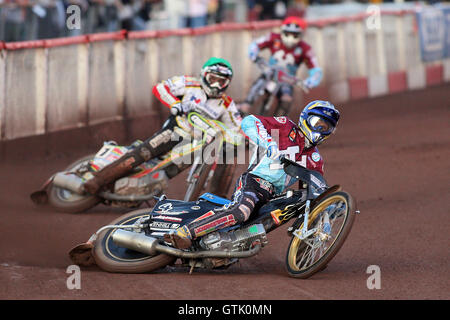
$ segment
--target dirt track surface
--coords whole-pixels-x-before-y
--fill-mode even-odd
[[[337,133],[320,148],[325,161],[325,176],[330,184],[340,184],[355,197],[360,213],[343,248],[324,271],[307,280],[290,279],[285,270],[285,256],[289,240],[285,226],[268,235],[269,243],[256,257],[245,259],[223,271],[195,271],[191,276],[186,269],[164,269],[156,273],[133,275],[106,273],[97,268],[81,269],[81,290],[69,290],[65,284],[69,275],[66,270],[71,263],[66,252],[74,245],[87,240],[93,232],[128,210],[99,206],[83,214],[69,214],[58,212],[48,207],[37,207],[29,200],[29,194],[57,169],[61,169],[78,157],[85,155],[85,150],[73,150],[72,155],[52,153],[40,158],[28,157],[13,161],[3,160],[0,167],[0,299],[243,299],[270,300],[313,299],[450,299],[450,279],[448,275],[450,257],[448,249],[450,229],[449,219],[450,125],[450,85],[425,90],[356,102],[341,106],[342,118]],[[381,289],[368,290],[367,285],[369,265],[378,265],[381,272]],[[167,191],[169,197],[178,198],[182,195],[180,188]],[[173,187],[182,184],[184,175],[173,180]],[[105,136],[105,141],[115,137]]]

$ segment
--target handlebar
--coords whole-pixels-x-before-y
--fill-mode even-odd
[[[327,189],[328,185],[323,176],[319,172],[312,170],[306,168],[295,162],[288,159],[282,155],[279,160],[284,166],[284,171],[289,175],[306,183],[311,186],[313,185],[315,189]]]

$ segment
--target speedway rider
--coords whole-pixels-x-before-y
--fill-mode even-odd
[[[188,76],[175,76],[154,86],[152,92],[165,106],[169,107],[172,115],[164,124],[162,128],[151,137],[136,147],[130,150],[118,160],[114,162],[95,173],[93,178],[88,180],[84,185],[86,191],[92,194],[97,193],[101,187],[124,175],[137,166],[144,162],[167,153],[182,141],[182,136],[178,134],[176,116],[185,114],[191,111],[196,111],[208,118],[220,120],[231,129],[238,131],[242,120],[233,100],[225,94],[233,75],[232,67],[226,59],[212,57],[205,62],[201,70],[200,78]]]
[[[219,229],[246,221],[254,209],[258,202],[265,203],[275,194],[281,193],[285,188],[296,182],[294,178],[286,174],[280,161],[281,154],[309,169],[318,171],[323,176],[323,161],[316,147],[334,132],[340,116],[339,112],[330,102],[317,100],[310,103],[305,107],[299,118],[298,125],[286,117],[266,117],[255,115],[250,115],[244,118],[241,125],[243,131],[258,147],[253,155],[248,168],[240,177],[237,182],[235,192],[231,203],[222,208],[216,209],[204,215],[203,219],[198,219],[165,235],[165,240],[177,248],[184,249],[190,247],[192,240]]]
[[[302,38],[307,25],[306,21],[298,17],[292,16],[285,19],[282,24],[281,29],[281,33],[271,33],[256,40],[249,47],[249,57],[253,62],[257,62],[259,51],[266,49],[270,50],[269,66],[274,66],[281,67],[286,70],[289,75],[295,76],[301,64],[305,63],[308,69],[308,78],[303,81],[303,85],[309,89],[313,88],[319,85],[322,79],[322,70],[318,65],[317,60],[310,46]],[[280,89],[281,93],[278,111],[276,115],[288,115],[293,96],[293,86],[287,83],[283,83]],[[253,84],[244,103],[240,104],[240,109],[244,112],[248,113],[251,105],[264,84],[264,75],[261,75]]]

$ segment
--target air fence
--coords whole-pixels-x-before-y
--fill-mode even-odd
[[[280,27],[280,21],[261,21],[248,23],[224,23],[197,29],[189,29],[104,33],[57,39],[6,43],[0,43],[0,140],[4,141],[56,132],[67,129],[81,128],[111,121],[150,117],[158,121],[158,125],[151,124],[152,130],[157,130],[160,121],[161,106],[150,91],[156,83],[171,76],[183,74],[197,75],[207,57],[216,56],[228,59],[236,72],[229,93],[236,101],[243,100],[252,82],[258,75],[258,69],[248,58],[247,52],[250,41]],[[311,21],[305,38],[314,48],[319,64],[324,70],[323,84],[304,96],[296,89],[296,96],[301,106],[305,101],[317,98],[329,99],[337,105],[351,100],[382,96],[390,93],[423,88],[450,80],[450,58],[427,63],[422,62],[415,11],[382,11],[378,23],[373,23],[367,14]],[[302,68],[301,75],[306,77],[306,69]]]

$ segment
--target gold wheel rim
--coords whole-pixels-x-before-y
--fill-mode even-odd
[[[338,238],[345,224],[345,220],[348,213],[349,205],[347,200],[344,196],[340,195],[334,195],[319,204],[310,214],[308,221],[308,229],[322,211],[333,203],[337,203],[341,201],[345,204],[345,208],[346,212],[345,216],[344,221],[338,231],[332,242],[328,247],[326,251],[313,263],[305,267],[300,268],[297,264],[297,259],[299,248],[303,242],[302,240],[295,236],[294,237],[289,248],[288,259],[288,263],[290,268],[295,271],[299,271],[307,269],[313,265],[325,255],[334,244]],[[303,222],[299,228],[302,229],[303,227]]]

